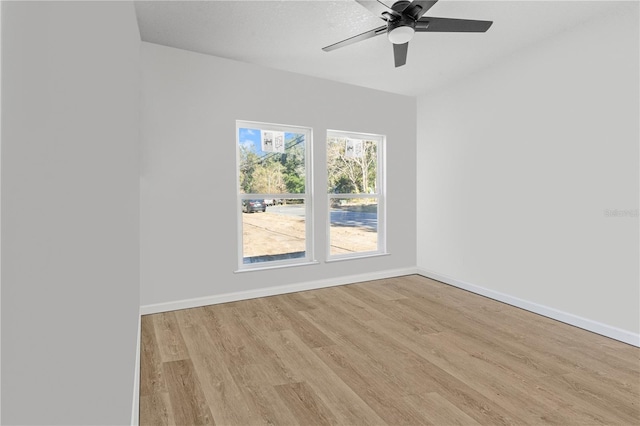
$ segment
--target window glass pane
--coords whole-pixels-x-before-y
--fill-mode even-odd
[[[339,255],[378,251],[378,198],[330,198],[330,255]]]
[[[259,199],[257,200],[242,200],[242,209],[243,263],[248,264],[300,258],[304,258],[306,253],[305,206],[303,199]]]
[[[253,128],[239,128],[238,142],[239,146],[239,181],[241,193],[258,193],[271,194],[290,193],[301,194],[305,192],[305,139],[304,134]]]
[[[328,192],[338,194],[343,193],[378,194],[377,181],[377,141],[342,137],[329,137],[327,143]]]

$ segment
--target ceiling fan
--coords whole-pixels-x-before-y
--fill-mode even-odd
[[[412,38],[415,32],[486,32],[494,22],[488,21],[430,17],[422,17],[438,0],[416,0],[410,1],[404,0],[396,1],[390,8],[378,0],[354,0],[387,23],[382,26],[323,48],[327,52],[386,33],[389,40],[393,45],[395,67],[405,66],[408,49],[408,43]]]

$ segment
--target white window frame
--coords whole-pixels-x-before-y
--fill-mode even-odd
[[[326,139],[328,145],[329,138],[347,138],[374,141],[378,144],[376,149],[377,157],[376,186],[377,192],[374,194],[353,194],[327,193],[327,198],[326,211],[327,215],[326,232],[326,256],[327,262],[338,261],[376,256],[387,255],[386,231],[386,136],[384,135],[335,130],[327,130]],[[364,198],[376,198],[378,202],[377,207],[377,232],[378,242],[376,250],[363,252],[339,254],[331,254],[331,198],[351,199]],[[328,173],[328,167],[325,163],[325,173]]]
[[[312,159],[313,147],[313,129],[309,127],[241,120],[236,120],[236,187],[237,199],[236,203],[237,215],[237,239],[238,247],[237,251],[238,267],[236,272],[252,271],[312,264],[317,264],[313,251],[314,246],[313,193],[313,163]],[[305,139],[305,193],[281,193],[273,194],[253,193],[249,194],[241,193],[240,182],[240,149],[240,128],[267,130],[303,134]],[[260,262],[245,264],[243,260],[243,220],[242,201],[246,199],[300,199],[304,200],[305,210],[305,257]]]

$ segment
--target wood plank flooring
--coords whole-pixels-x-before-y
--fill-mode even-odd
[[[481,424],[640,425],[640,349],[418,276],[409,276],[144,316],[142,320],[140,414],[140,425],[423,425]]]

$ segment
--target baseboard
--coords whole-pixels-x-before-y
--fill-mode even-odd
[[[138,315],[138,324],[137,339],[136,356],[134,372],[133,400],[132,405],[131,426],[139,426],[139,406],[140,384],[140,368],[141,334],[141,315]]]
[[[190,308],[270,296],[302,291],[311,290],[354,283],[414,274],[418,273],[416,268],[407,268],[381,271],[333,278],[279,286],[275,286],[251,290],[221,294],[197,298],[154,304],[142,305],[140,309],[141,315],[144,315]]]
[[[417,273],[425,277],[493,299],[528,311],[589,331],[635,346],[640,348],[640,334],[635,333],[575,315],[546,306],[482,287],[425,269],[417,268]]]

